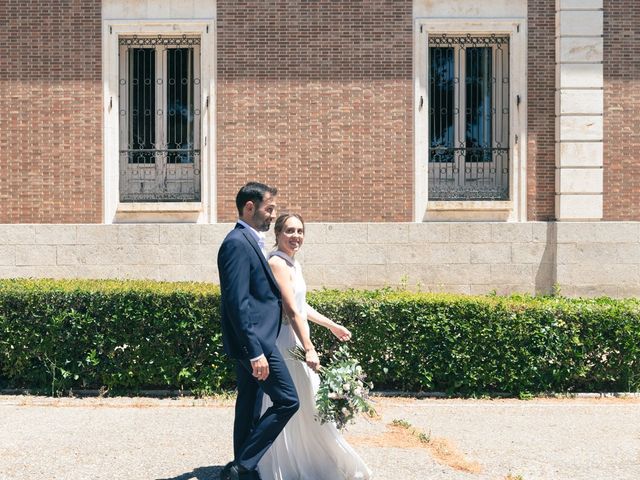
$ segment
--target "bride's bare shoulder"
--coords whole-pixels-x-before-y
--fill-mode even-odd
[[[286,260],[281,257],[277,255],[273,255],[269,258],[268,262],[269,264],[272,268],[283,268],[287,267],[287,263]]]

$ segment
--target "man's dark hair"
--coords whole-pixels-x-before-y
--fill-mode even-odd
[[[277,188],[268,186],[258,182],[247,182],[239,191],[236,197],[236,205],[240,216],[242,216],[244,207],[247,202],[252,201],[256,206],[257,209],[264,199],[265,194],[269,193],[274,197],[277,193]]]

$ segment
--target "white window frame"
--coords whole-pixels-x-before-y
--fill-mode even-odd
[[[215,79],[216,66],[215,43],[215,19],[204,20],[104,20],[103,25],[103,82],[104,104],[103,114],[104,122],[103,145],[104,156],[103,181],[104,194],[103,199],[103,222],[108,224],[119,222],[181,222],[214,223],[216,218],[216,169],[215,134],[216,102]],[[200,108],[202,113],[200,126],[201,172],[201,202],[142,202],[120,203],[119,198],[119,149],[120,145],[119,92],[119,46],[118,41],[120,37],[159,35],[175,36],[182,35],[198,35],[201,39],[200,52],[201,88]]]
[[[417,18],[414,23],[414,144],[415,174],[414,221],[419,222],[434,220],[488,220],[522,222],[526,220],[526,212],[527,96],[527,62],[526,19],[520,18],[498,19],[439,19]],[[487,35],[509,35],[510,39],[509,50],[510,90],[509,109],[510,135],[509,139],[510,157],[509,201],[429,201],[428,195],[429,135],[428,42],[430,34],[464,35],[468,34]]]

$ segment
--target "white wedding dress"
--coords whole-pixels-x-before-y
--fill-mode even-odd
[[[283,356],[296,388],[300,402],[300,408],[288,423],[258,464],[258,470],[262,480],[366,480],[371,478],[370,470],[333,424],[328,423],[322,424],[316,420],[315,396],[320,382],[318,375],[303,362],[292,358],[289,350],[300,344],[289,321],[283,317],[283,324],[276,343]],[[303,318],[307,317],[306,285],[298,262],[279,250],[270,254],[279,256],[285,260],[290,268],[296,305]],[[270,400],[265,394],[262,406],[262,414],[271,404]]]

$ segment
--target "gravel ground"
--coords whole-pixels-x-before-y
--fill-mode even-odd
[[[463,480],[525,480],[640,479],[640,399],[508,400],[452,400],[381,398],[375,401],[380,417],[375,420],[359,419],[345,434],[372,469],[376,480]],[[217,480],[220,469],[230,459],[233,410],[231,401],[219,400],[125,398],[55,399],[26,396],[0,396],[0,480],[42,479],[94,479]],[[476,463],[476,473],[457,470],[451,460],[439,461],[427,444],[422,444],[406,429],[389,427],[393,419],[407,421],[419,432],[429,436],[432,446],[445,439],[456,458]]]

